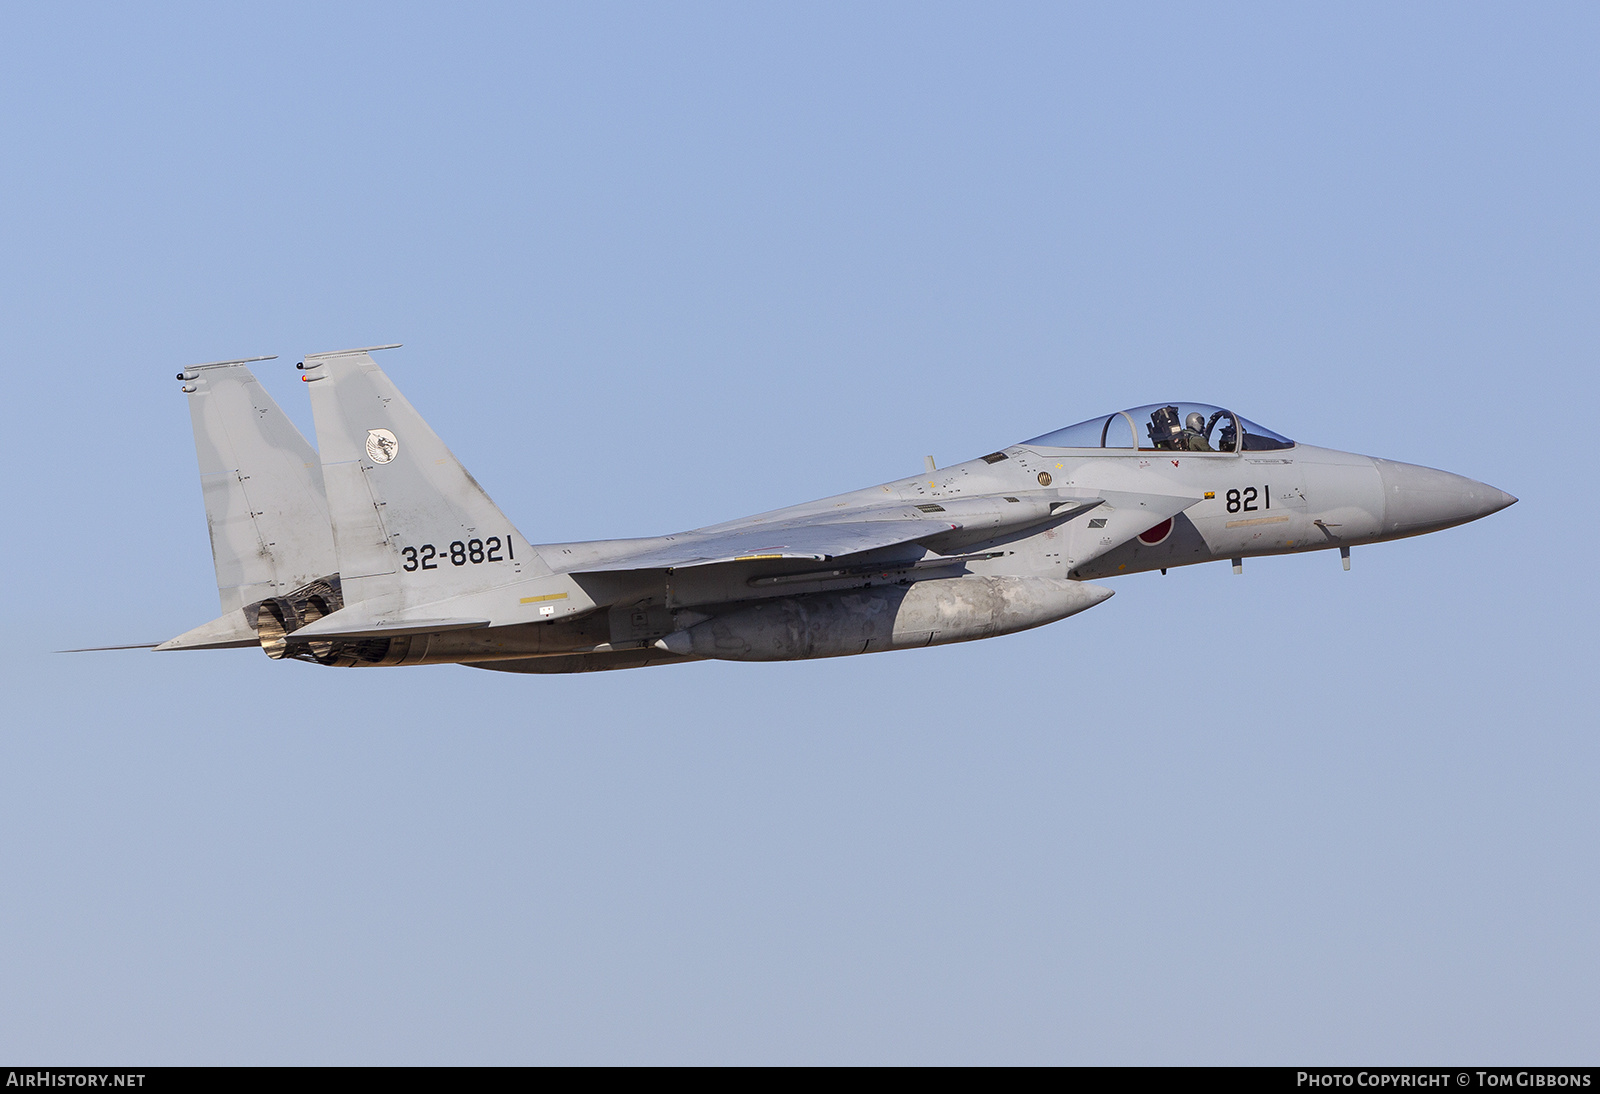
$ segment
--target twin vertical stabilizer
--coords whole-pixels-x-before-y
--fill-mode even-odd
[[[246,366],[265,357],[192,366],[180,374],[190,405],[222,616],[160,646],[177,649],[266,644],[275,657],[283,655],[282,637],[339,609],[341,619],[392,620],[409,609],[551,573],[549,568],[363,349],[307,356],[301,367],[308,382],[321,454],[314,450]],[[260,628],[271,624],[270,642]]]
[[[277,596],[335,572],[337,567],[318,455],[241,360],[190,367],[181,375],[188,395],[222,613],[226,615],[250,603]]]
[[[547,566],[364,349],[306,356],[302,366],[310,392],[345,605],[366,604],[360,615],[372,618],[392,617],[414,607],[550,573]]]

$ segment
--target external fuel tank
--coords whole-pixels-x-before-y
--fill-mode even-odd
[[[1109,598],[1113,590],[1072,580],[1043,578],[966,576],[918,581],[906,586],[886,586],[764,600],[667,635],[655,645],[678,655],[738,661],[774,661],[836,656],[966,641],[1029,629],[1073,615]]]

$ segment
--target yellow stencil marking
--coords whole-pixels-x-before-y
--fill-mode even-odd
[[[736,556],[735,561],[768,559],[775,559],[784,557],[780,554],[752,554],[743,556]]]
[[[1225,528],[1233,528],[1262,525],[1289,521],[1289,516],[1267,517],[1243,520],[1230,521],[1225,524]]]
[[[564,592],[528,597],[522,597],[518,603],[523,604],[538,603],[568,598],[568,593]]]
[[[1215,498],[1215,491],[1206,491],[1204,494],[1204,499],[1211,500]]]

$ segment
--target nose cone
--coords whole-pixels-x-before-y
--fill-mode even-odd
[[[1469,522],[1506,508],[1519,499],[1492,486],[1455,474],[1421,466],[1375,459],[1385,493],[1385,534],[1401,534],[1431,531]]]

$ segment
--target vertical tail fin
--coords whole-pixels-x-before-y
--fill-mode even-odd
[[[192,366],[180,374],[189,401],[222,614],[226,616],[247,604],[284,594],[337,570],[318,455],[245,365],[271,356]]]
[[[378,366],[366,349],[307,355],[302,365],[310,391],[345,604],[368,602],[371,609],[389,613],[551,572],[543,561]]]

